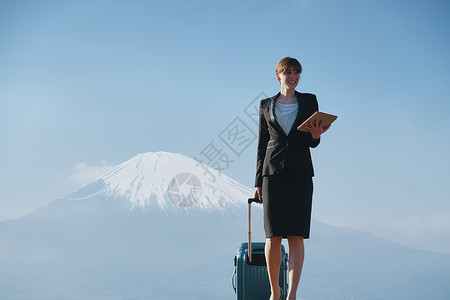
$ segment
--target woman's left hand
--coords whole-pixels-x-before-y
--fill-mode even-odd
[[[330,128],[331,124],[325,127],[322,126],[323,122],[322,120],[319,122],[315,121],[315,122],[306,126],[307,129],[310,130],[311,136],[312,134],[313,139],[319,139],[321,135],[322,134],[328,130]]]

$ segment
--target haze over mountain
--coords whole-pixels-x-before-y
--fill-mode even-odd
[[[91,183],[21,218],[0,223],[0,299],[235,299],[231,283],[231,275],[234,269],[233,260],[238,244],[247,240],[247,198],[253,195],[253,190],[203,164],[180,154],[157,152],[137,155]],[[306,259],[301,285],[301,299],[449,299],[450,255],[414,250],[378,238],[370,234],[348,228],[336,228],[314,220],[311,239],[306,242]],[[255,242],[264,240],[262,225],[262,210],[257,205],[253,211],[253,234]]]

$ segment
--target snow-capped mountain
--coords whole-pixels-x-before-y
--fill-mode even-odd
[[[150,152],[137,155],[121,164],[110,172],[63,198],[69,200],[79,200],[96,198],[100,197],[110,201],[121,201],[130,202],[129,210],[138,209],[144,211],[158,209],[168,212],[175,212],[195,210],[210,211],[214,210],[232,214],[237,209],[241,210],[247,198],[252,196],[253,190],[239,183],[222,173],[189,157],[179,154],[164,152]]]
[[[181,300],[227,300],[236,298],[231,285],[231,278],[234,268],[233,261],[238,245],[247,240],[247,198],[253,194],[253,190],[203,164],[180,154],[157,152],[137,155],[91,183],[21,218],[0,223],[0,299],[41,300],[84,299],[99,299],[120,300],[124,299]],[[449,300],[450,255],[414,250],[353,229],[332,227],[314,219],[311,230],[311,239],[305,242],[306,256],[300,287],[300,299],[315,299],[420,300],[424,299]],[[252,215],[252,241],[264,241],[262,209],[254,209]]]

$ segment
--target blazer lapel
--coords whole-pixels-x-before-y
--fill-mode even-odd
[[[298,109],[296,119],[293,124],[289,132],[290,135],[293,131],[297,130],[297,127],[302,123],[302,119],[305,112],[304,108],[304,104],[303,97],[301,93],[296,91],[297,92],[295,92],[298,104]]]
[[[276,119],[275,114],[275,106],[276,100],[280,94],[279,92],[278,94],[273,97],[272,98],[269,105],[269,110],[270,118],[275,127],[278,131],[286,136],[286,134]]]

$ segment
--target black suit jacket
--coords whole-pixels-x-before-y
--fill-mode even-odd
[[[295,92],[298,102],[298,112],[297,117],[288,135],[287,136],[275,118],[275,103],[280,93],[270,98],[262,100],[260,104],[259,121],[259,137],[257,153],[257,166],[255,186],[262,187],[263,176],[285,173],[295,175],[314,176],[314,172],[311,158],[310,149],[319,146],[320,139],[316,140],[312,138],[311,134],[297,130],[297,127],[315,112],[318,111],[318,103],[315,95],[306,93]]]

